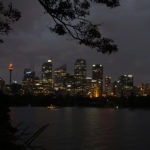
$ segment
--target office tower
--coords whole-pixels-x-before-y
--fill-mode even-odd
[[[86,81],[87,70],[86,61],[83,59],[77,59],[74,65],[74,69],[75,83],[75,90],[76,94],[82,95],[82,96],[86,95],[85,91]]]
[[[133,75],[121,75],[119,79],[120,79],[120,83],[122,87],[122,88],[127,89],[132,89],[133,87]]]
[[[107,96],[111,96],[112,94],[112,88],[111,77],[109,76],[105,76],[105,93]]]
[[[97,80],[91,80],[90,94],[90,98],[98,98],[100,95],[99,96],[100,92],[99,93],[100,89],[99,90],[100,87],[98,83],[97,84]]]
[[[122,89],[121,93],[122,91],[121,95],[126,97],[130,96],[133,92],[134,87],[133,86],[133,75],[121,75],[119,79],[120,81],[121,91]]]
[[[91,93],[91,86],[92,78],[90,77],[86,77],[86,87],[85,88],[87,96],[90,97]]]
[[[22,82],[22,86],[23,94],[33,94],[34,83],[35,79],[35,72],[30,68],[25,68],[24,71],[24,76]]]
[[[52,60],[49,59],[47,63],[46,61],[42,66],[42,81],[44,85],[45,83],[48,87],[52,87],[53,82],[52,77]]]
[[[121,90],[120,81],[118,80],[119,81],[114,81],[112,85],[112,88],[113,96],[117,97],[121,97]]]
[[[67,72],[65,82],[67,94],[72,96],[75,95],[75,79],[74,75],[72,75],[68,73]]]
[[[33,81],[35,76],[35,72],[30,68],[25,68],[24,71],[24,76],[23,80],[28,81],[26,80]]]
[[[54,70],[54,89],[57,91],[61,91],[63,95],[64,93],[65,95],[66,87],[65,83],[66,75],[66,69],[67,69],[66,65],[64,65]]]
[[[22,88],[20,94],[22,95],[26,94],[33,95],[43,95],[41,94],[48,95],[50,93],[49,90],[43,88],[42,81],[41,83],[39,77],[35,76],[35,72],[30,68],[25,68],[24,71],[24,77],[22,81]]]
[[[97,83],[99,87],[99,95],[102,96],[103,90],[103,65],[99,64],[94,64],[92,67],[92,79],[97,81]]]
[[[33,91],[33,95],[37,96],[38,95],[49,95],[50,94],[49,90],[44,88],[43,84],[39,77],[35,77],[34,80]]]

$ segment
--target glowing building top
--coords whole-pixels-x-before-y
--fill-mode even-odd
[[[52,60],[50,59],[42,65],[42,78],[43,82],[49,82],[49,79],[51,82],[52,78]]]
[[[8,68],[11,72],[13,69],[13,65],[11,64],[10,63]]]

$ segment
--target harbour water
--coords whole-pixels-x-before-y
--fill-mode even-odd
[[[38,129],[47,124],[49,125],[35,140],[32,144],[34,145],[41,145],[47,150],[142,150],[150,150],[150,139],[149,141],[150,133],[150,110],[138,109],[133,110],[127,109],[110,109],[96,108],[82,107],[84,108],[76,107],[64,107],[56,109],[51,110],[46,107],[11,107],[10,110],[11,122],[13,126],[18,126],[20,131],[26,128],[26,132],[31,133],[24,136],[24,140],[30,138],[32,134],[36,132]]]

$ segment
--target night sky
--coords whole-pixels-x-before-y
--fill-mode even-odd
[[[19,9],[22,13],[22,18],[18,22],[13,25],[13,31],[9,35],[4,38],[5,43],[0,45],[0,75],[7,83],[9,79],[9,75],[8,68],[9,63],[13,63],[14,67],[13,76],[13,80],[21,81],[23,77],[23,71],[25,67],[34,68],[37,76],[41,77],[41,67],[42,63],[46,62],[49,58],[53,60],[53,69],[54,69],[66,63],[68,72],[73,74],[74,63],[76,59],[81,58],[86,59],[88,68],[88,76],[91,76],[91,68],[92,64],[96,63],[104,65],[104,75],[111,75],[113,81],[117,79],[121,74],[133,74],[135,79],[135,85],[139,82],[150,82],[150,12],[150,0],[121,0],[121,6],[113,9],[108,8],[104,5],[93,5],[91,9],[91,14],[90,18],[94,23],[98,23],[102,24],[101,31],[105,37],[112,38],[119,47],[119,51],[110,55],[98,53],[95,49],[91,49],[88,47],[78,44],[77,41],[73,40],[68,36],[58,36],[54,33],[51,33],[48,28],[51,22],[51,19],[48,15],[44,14],[44,10],[37,0],[13,0],[14,6]]]

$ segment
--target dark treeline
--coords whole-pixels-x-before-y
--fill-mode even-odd
[[[7,104],[1,103],[0,106],[0,121],[1,119],[0,126],[0,133],[1,137],[0,142],[0,150],[4,150],[3,149],[7,150],[11,149],[12,150],[25,150],[25,146],[21,144],[17,144],[17,142],[18,138],[17,138],[16,134],[18,131],[18,129],[12,126],[10,122],[9,109],[9,105]]]
[[[124,97],[120,98],[114,97],[104,97],[94,98],[92,99],[87,97],[77,96],[73,96],[65,95],[67,96],[58,95],[42,96],[37,96],[27,95],[21,96],[17,95],[15,96],[11,96],[5,95],[1,93],[0,95],[1,99],[1,104],[3,104],[11,106],[29,106],[27,105],[36,106],[48,106],[52,104],[58,106],[87,106],[106,107],[110,107],[112,108],[118,106],[122,108],[133,107],[137,108],[144,107],[149,107],[150,109],[150,96],[144,97],[137,97],[131,96],[127,98]]]

